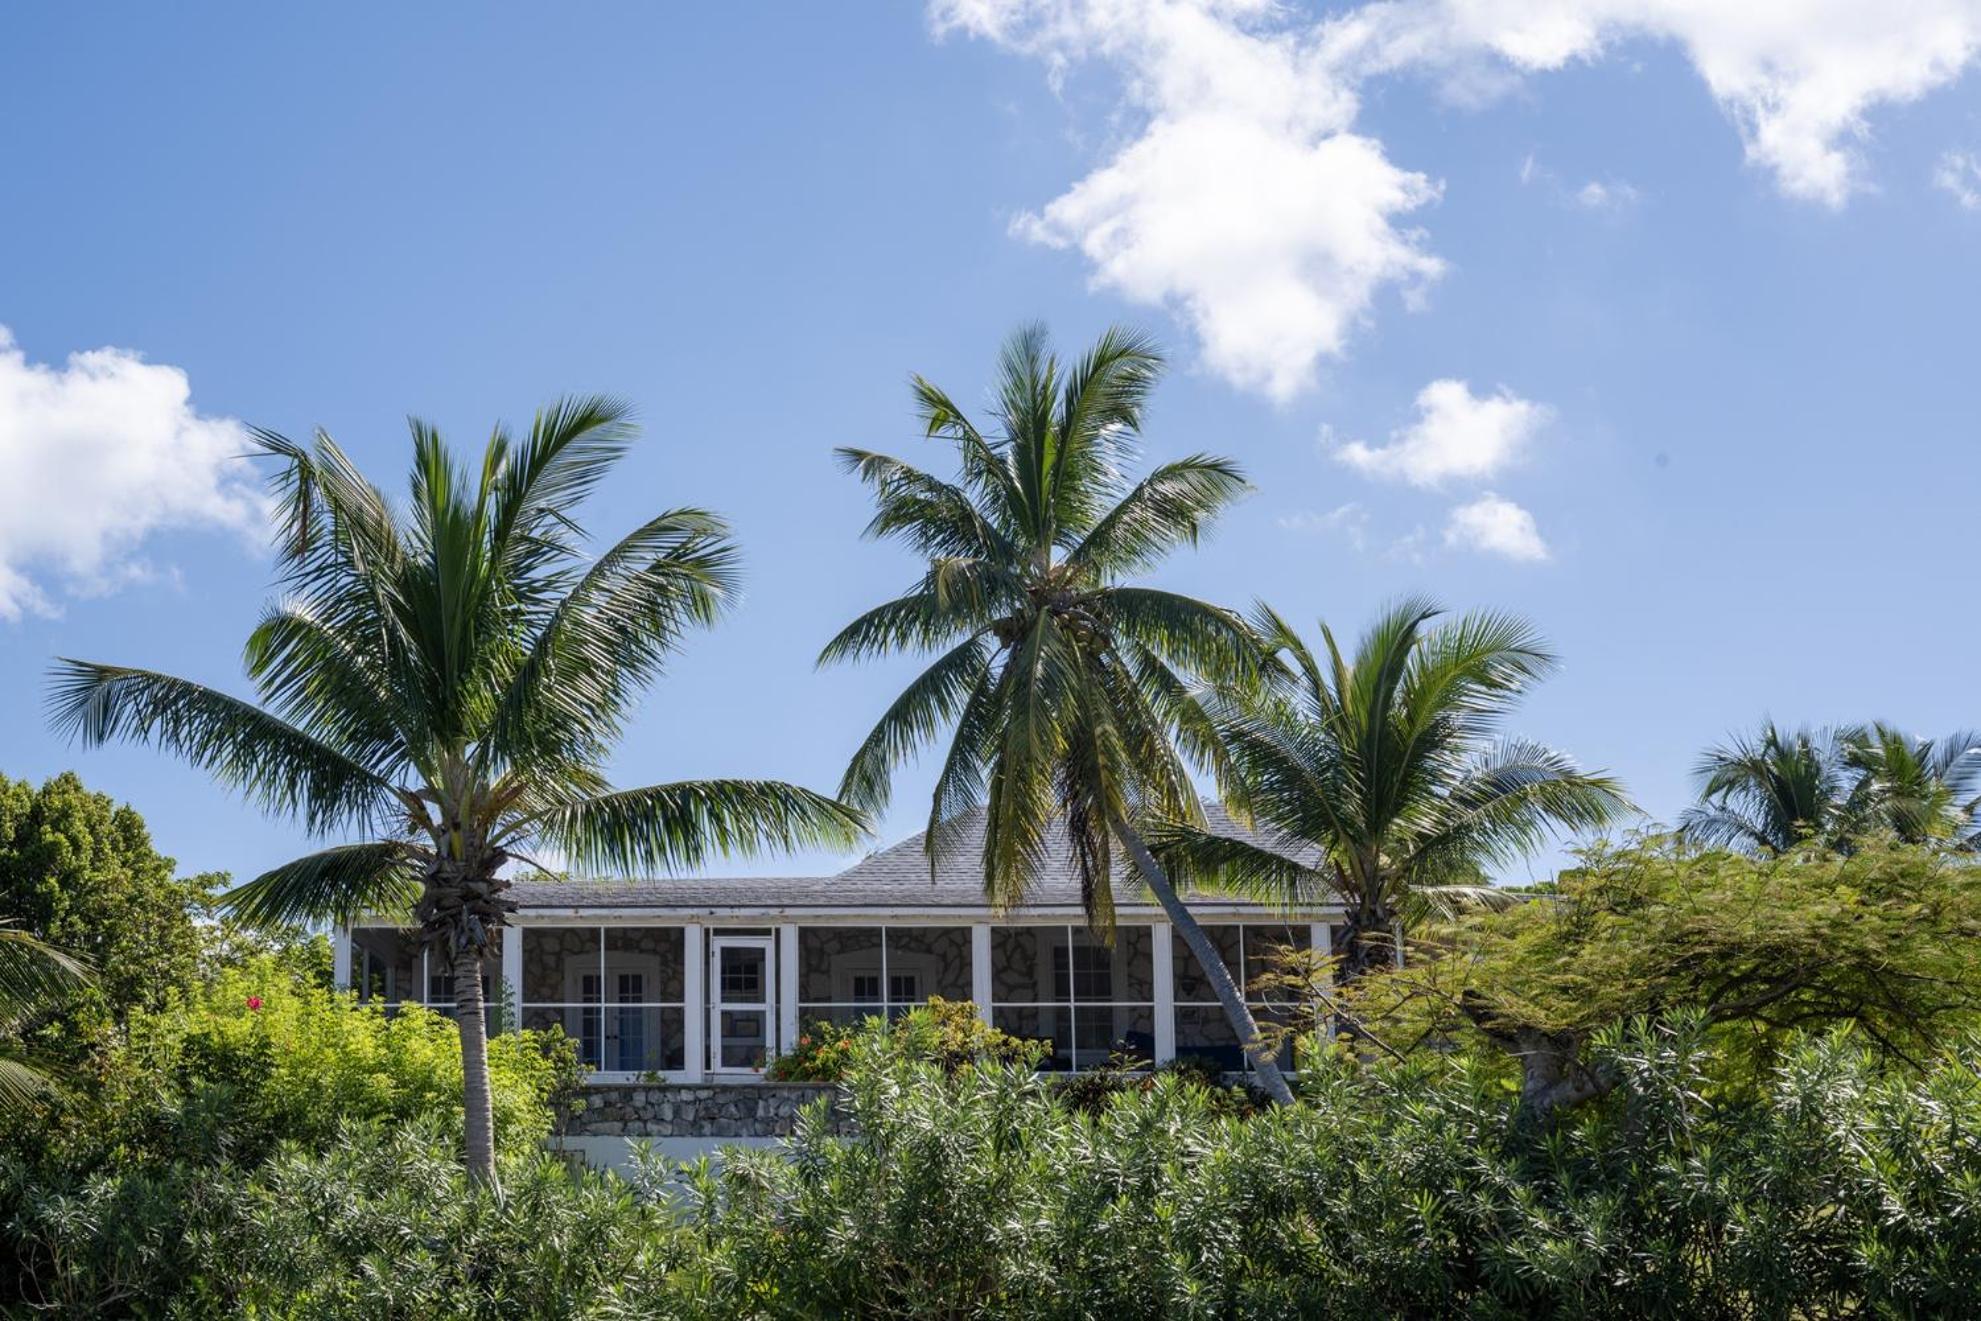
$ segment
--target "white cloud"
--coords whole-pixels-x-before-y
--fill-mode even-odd
[[[1023,238],[1083,253],[1098,285],[1139,303],[1168,307],[1193,325],[1210,368],[1237,385],[1286,400],[1310,384],[1320,360],[1341,354],[1380,291],[1396,284],[1412,297],[1445,269],[1402,218],[1438,198],[1438,185],[1389,161],[1380,141],[1351,131],[1358,99],[1327,60],[1321,29],[1292,27],[1264,0],[936,0],[931,9],[938,32],[963,31],[1039,57],[1058,79],[1075,62],[1100,59],[1121,70],[1137,122],[1130,138],[1108,161],[1013,227]]]
[[[1477,550],[1524,562],[1539,562],[1549,558],[1549,550],[1540,535],[1533,516],[1518,504],[1488,492],[1477,499],[1456,507],[1451,512],[1443,537],[1447,546]]]
[[[1465,381],[1441,378],[1426,385],[1416,397],[1417,419],[1392,434],[1388,444],[1377,446],[1352,440],[1333,451],[1339,460],[1369,476],[1404,480],[1417,486],[1436,486],[1450,479],[1480,480],[1491,477],[1516,460],[1552,413],[1546,406],[1519,397],[1504,389],[1487,396],[1476,396]]]
[[[1577,205],[1587,210],[1607,212],[1620,212],[1634,205],[1640,198],[1640,192],[1627,182],[1591,180],[1574,192],[1573,199]]]
[[[249,445],[240,423],[194,412],[187,375],[176,367],[148,363],[127,349],[103,348],[73,354],[62,367],[29,362],[5,326],[0,326],[0,536],[0,618],[17,619],[25,612],[54,613],[51,577],[73,594],[95,594],[155,575],[136,550],[148,534],[165,529],[216,528],[252,533],[265,526],[265,508],[247,465],[237,461]]]
[[[1951,195],[1963,209],[1981,210],[1981,161],[1969,153],[1950,149],[1941,158],[1934,175],[1934,184]]]
[[[1277,521],[1281,529],[1310,534],[1340,535],[1355,550],[1359,551],[1367,548],[1368,513],[1358,502],[1347,502],[1325,512],[1304,510],[1280,516]]]
[[[1441,195],[1439,183],[1391,161],[1381,141],[1355,129],[1363,84],[1391,73],[1428,70],[1458,103],[1485,101],[1523,77],[1598,60],[1628,41],[1668,41],[1679,46],[1738,130],[1748,155],[1790,196],[1837,207],[1865,185],[1860,151],[1873,110],[1915,99],[1956,80],[1981,48],[1981,0],[1380,0],[1334,11],[1302,10],[1270,0],[930,0],[934,30],[969,34],[1041,60],[1056,87],[1077,63],[1102,62],[1123,76],[1127,130],[1109,159],[1013,227],[1023,238],[1083,253],[1099,286],[1182,315],[1200,336],[1207,365],[1232,382],[1284,400],[1310,384],[1322,360],[1340,355],[1382,291],[1395,285],[1413,299],[1445,269],[1408,218]],[[1634,197],[1627,185],[1593,181],[1573,193],[1584,205],[1613,210]]]
[[[1328,24],[1337,59],[1359,68],[1364,76],[1409,67],[1432,67],[1472,87],[1480,59],[1498,59],[1516,72],[1535,73],[1598,59],[1613,47],[1632,39],[1669,40],[1679,45],[1740,133],[1749,159],[1769,170],[1788,195],[1837,207],[1863,185],[1857,145],[1869,136],[1868,113],[1879,107],[1914,100],[1957,79],[1981,48],[1981,4],[1974,0],[1905,0],[1895,5],[1843,0],[1380,0],[1350,11]]]

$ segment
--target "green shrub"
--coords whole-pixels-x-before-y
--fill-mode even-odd
[[[951,1001],[935,996],[890,1022],[876,1015],[855,1026],[820,1020],[806,1024],[793,1050],[774,1058],[765,1074],[774,1081],[840,1081],[846,1077],[862,1041],[884,1042],[884,1051],[901,1058],[923,1060],[951,1071],[973,1064],[1023,1063],[1036,1066],[1048,1044],[1021,1039],[986,1024],[971,1001]]]

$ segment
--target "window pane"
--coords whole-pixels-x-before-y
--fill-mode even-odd
[[[798,933],[799,995],[801,1003],[847,1003],[866,998],[855,993],[855,978],[870,978],[871,1000],[880,1001],[881,935],[879,928],[802,927]]]
[[[390,928],[359,928],[352,931],[352,982],[360,1001],[389,1004],[423,999],[423,988],[419,985],[421,963],[419,946],[413,934]]]
[[[607,972],[615,978],[615,991],[621,990],[627,977],[637,977],[638,998],[644,1002],[681,1003],[685,995],[684,937],[681,927],[606,927],[604,934]]]
[[[605,1044],[599,1009],[590,1008],[526,1007],[522,1012],[523,1025],[527,1028],[544,1032],[556,1027],[577,1042],[580,1061],[588,1067],[599,1070],[603,1066]]]
[[[1246,998],[1257,1000],[1287,999],[1290,993],[1283,990],[1264,991],[1256,988],[1260,977],[1284,970],[1276,966],[1276,959],[1287,949],[1305,951],[1311,947],[1311,931],[1307,924],[1247,924],[1244,928],[1246,973],[1244,984]]]
[[[878,1004],[868,1005],[810,1005],[801,1004],[799,1008],[800,1032],[806,1031],[805,1025],[823,1022],[856,1028],[868,1019],[882,1015],[882,1006]]]
[[[1270,1036],[1277,1036],[1280,1044],[1276,1057],[1281,1069],[1290,1070],[1296,1068],[1295,1047],[1297,1035],[1310,1031],[1316,1026],[1315,1015],[1310,1007],[1295,1004],[1282,1003],[1278,1004],[1255,1004],[1251,1006],[1253,1015],[1262,1032]]]
[[[991,958],[993,1005],[1050,1002],[1060,998],[1054,990],[1052,949],[1065,946],[1066,930],[1063,926],[994,927],[991,934]]]
[[[523,939],[522,1000],[524,1004],[552,1004],[581,1001],[579,978],[589,975],[596,982],[600,964],[600,931],[598,927],[544,928],[532,926],[518,930]]]
[[[1053,999],[1078,1001],[1149,1002],[1154,998],[1150,927],[1118,927],[1112,948],[1081,928],[1071,931],[1070,943],[1063,937],[1055,943],[1053,951]]]
[[[999,1008],[993,1010],[992,1023],[999,1030],[1024,1039],[1046,1041],[1050,1051],[1040,1064],[1041,1069],[1063,1071],[1070,1067],[1069,1047],[1072,1038],[1069,1008]]]
[[[1246,1067],[1243,1051],[1225,1013],[1221,1008],[1198,1007],[1176,1009],[1176,1050],[1178,1058],[1196,1058],[1208,1060],[1225,1072],[1240,1072]]]
[[[1112,1060],[1129,1065],[1149,1062],[1154,1056],[1153,1008],[1148,1006],[1080,1004],[1073,1011],[1078,1049],[1077,1067],[1090,1068]]]
[[[935,995],[955,1002],[972,998],[971,952],[971,930],[967,927],[891,927],[886,930],[887,972],[891,984],[887,997],[891,1003],[916,1003]]]
[[[1179,933],[1172,930],[1175,999],[1177,1003],[1217,1004],[1217,996],[1203,970]],[[1236,925],[1207,925],[1202,928],[1217,950],[1226,970],[1234,976],[1238,975],[1240,936]]]
[[[768,1051],[768,1015],[762,1011],[725,1011],[718,1013],[718,1067],[729,1069],[760,1069],[765,1063]]]
[[[766,1004],[771,998],[768,971],[768,949],[761,944],[717,946],[713,952],[715,985],[719,1002],[743,1005]]]

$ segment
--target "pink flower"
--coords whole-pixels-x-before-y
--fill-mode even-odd
[[[247,1007],[252,1011],[258,1011],[262,1008],[263,1002],[262,997],[255,995],[250,995],[246,1000]]]

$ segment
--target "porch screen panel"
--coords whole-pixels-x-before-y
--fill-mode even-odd
[[[522,927],[522,1025],[541,1030],[556,1026],[577,1041],[581,1062],[598,1072],[631,1074],[682,1070],[685,1066],[685,931],[679,926]]]
[[[971,994],[971,929],[966,926],[909,926],[863,927],[807,926],[798,932],[800,1022],[826,1021],[852,1025],[874,1016],[898,1017],[933,996],[967,1001]]]
[[[1281,923],[1212,924],[1204,926],[1226,970],[1238,981],[1256,1023],[1263,1031],[1273,1024],[1304,1030],[1311,1015],[1287,992],[1258,984],[1282,949],[1307,950],[1311,945],[1309,925]],[[1204,1059],[1229,1072],[1249,1072],[1252,1066],[1198,961],[1178,933],[1172,933],[1176,1015],[1176,1055]],[[1294,1068],[1291,1038],[1283,1041],[1277,1058],[1282,1068]]]
[[[1152,934],[1148,926],[1119,926],[1110,947],[1079,926],[998,926],[991,931],[991,1024],[1005,1032],[1049,1043],[1044,1067],[1061,1071],[1094,1067],[1114,1057],[1129,1062],[1147,1062],[1154,1052],[1154,996]]]
[[[451,1018],[455,1012],[455,975],[442,954],[423,948],[415,930],[388,927],[361,927],[352,929],[352,987],[360,1003],[381,1005],[389,1014],[408,1004],[422,1005]],[[482,958],[485,1015],[500,1003],[502,930],[497,930]]]

